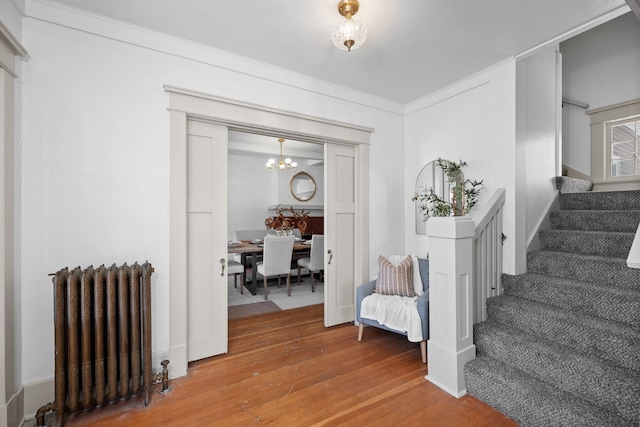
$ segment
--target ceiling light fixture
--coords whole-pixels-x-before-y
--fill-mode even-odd
[[[367,36],[367,28],[359,21],[352,18],[357,12],[359,8],[359,4],[358,0],[341,0],[338,5],[338,12],[346,18],[339,22],[332,33],[332,40],[335,46],[340,49],[350,51],[357,48],[363,44]]]
[[[285,140],[283,138],[279,138],[278,141],[280,144],[280,155],[279,160],[276,164],[276,159],[270,158],[266,164],[267,169],[270,171],[275,169],[283,172],[286,170],[293,170],[297,167],[297,163],[293,162],[291,158],[287,158],[283,160],[282,145]]]

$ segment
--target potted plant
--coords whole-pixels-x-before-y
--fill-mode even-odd
[[[291,235],[293,228],[298,228],[302,234],[305,234],[308,225],[306,220],[309,218],[308,213],[303,210],[298,212],[292,207],[286,209],[280,206],[276,207],[276,216],[265,218],[265,224],[268,229],[275,229],[278,235]],[[284,212],[289,211],[292,216],[285,216]]]
[[[418,202],[418,206],[423,214],[424,221],[427,221],[430,217],[443,216],[461,216],[470,212],[477,202],[478,197],[483,187],[483,180],[480,181],[465,179],[462,173],[462,168],[468,164],[461,160],[457,163],[437,158],[437,164],[442,170],[449,185],[448,202],[445,195],[438,195],[432,187],[427,188],[423,187],[419,188],[413,195],[412,200]]]

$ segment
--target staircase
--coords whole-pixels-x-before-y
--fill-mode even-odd
[[[515,277],[509,276],[504,279],[505,294],[487,300],[487,321],[474,326],[474,339],[477,349],[477,358],[466,364],[464,369],[467,391],[525,426],[640,426],[640,270],[626,267],[626,259],[640,220],[640,191],[569,193],[560,195],[560,210],[551,214],[552,229],[539,234],[541,249],[528,254],[528,273]]]

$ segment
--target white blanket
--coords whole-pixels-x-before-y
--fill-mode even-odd
[[[403,297],[395,295],[383,295],[374,293],[362,299],[360,316],[363,318],[374,320],[387,327],[407,334],[410,342],[418,342],[423,341],[421,321],[416,304],[417,297]]]

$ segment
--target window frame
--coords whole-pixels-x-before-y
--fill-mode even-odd
[[[630,101],[587,111],[586,114],[590,115],[591,135],[591,180],[601,190],[628,189],[636,188],[640,182],[640,170],[637,175],[615,176],[611,175],[612,154],[611,149],[611,127],[622,123],[640,120],[640,98]],[[640,150],[636,150],[636,157],[640,156]]]
[[[640,143],[640,130],[637,129],[640,125],[640,113],[639,115],[612,121],[605,122],[605,126],[607,161],[607,165],[606,176],[607,180],[629,179],[636,178],[640,181],[640,168],[638,164],[640,157],[639,147]],[[633,124],[634,137],[633,140],[617,142],[617,143],[630,142],[632,141],[634,146],[632,157],[623,158],[617,160],[632,160],[634,164],[634,169],[635,173],[631,175],[618,175],[614,176],[612,173],[614,160],[613,155],[613,128],[625,124]]]

